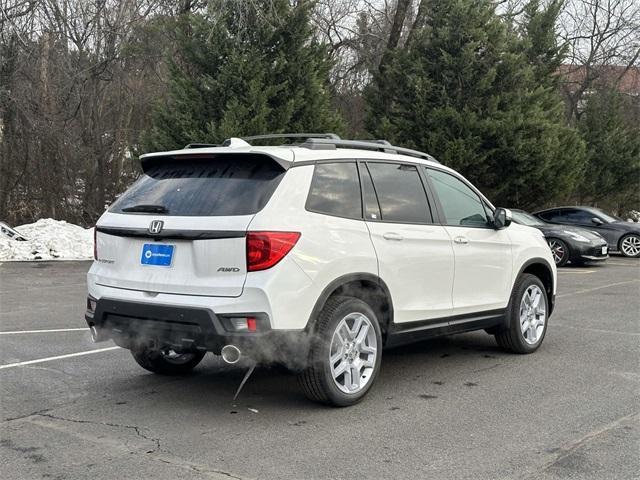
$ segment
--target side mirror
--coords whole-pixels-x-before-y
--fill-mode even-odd
[[[591,220],[593,224],[598,225],[598,226],[603,224],[604,222],[600,219],[596,217],[593,217]]]
[[[507,227],[511,224],[512,220],[512,214],[509,209],[501,208],[497,208],[494,212],[493,224],[495,229],[502,229]]]

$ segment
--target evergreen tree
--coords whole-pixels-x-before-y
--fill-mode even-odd
[[[552,81],[541,81],[553,73],[536,67],[528,56],[534,55],[534,48],[546,48],[543,43],[527,42],[509,30],[489,0],[448,0],[427,3],[423,26],[404,49],[395,51],[383,75],[376,74],[366,94],[369,108],[367,122],[368,130],[376,136],[429,152],[445,164],[459,170],[486,191],[498,205],[524,208],[540,206],[553,199],[570,194],[579,178],[583,158],[584,146],[577,133],[564,125],[562,101]],[[541,10],[534,6],[528,10],[529,18],[538,21]],[[543,29],[536,25],[536,39]]]
[[[634,101],[613,90],[603,89],[596,91],[588,97],[585,109],[579,120],[579,129],[587,144],[587,162],[584,179],[580,190],[583,201],[601,203],[621,213],[628,209],[637,209],[640,201],[640,128],[625,116],[626,110],[634,107],[628,104]]]
[[[146,151],[180,148],[191,142],[218,143],[228,137],[266,133],[310,131],[333,131],[341,129],[341,120],[331,105],[328,84],[330,65],[326,49],[314,40],[309,18],[311,3],[303,0],[292,7],[288,0],[259,0],[248,2],[218,0],[211,3],[206,14],[183,13],[177,24],[177,54],[169,62],[168,98],[157,106],[152,117],[152,125],[143,138]]]

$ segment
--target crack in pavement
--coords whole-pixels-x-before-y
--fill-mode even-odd
[[[45,413],[37,413],[33,416],[38,416],[69,422],[83,424],[89,424],[106,426],[118,428],[124,428],[133,430],[137,436],[154,443],[156,448],[153,450],[146,453],[154,453],[162,450],[160,444],[160,439],[155,437],[150,437],[144,434],[139,427],[134,425],[118,424],[107,422],[94,421],[88,420],[72,419]]]
[[[170,465],[188,469],[206,475],[210,474],[223,475],[229,478],[240,480],[245,480],[245,478],[236,476],[228,472],[220,470],[210,468],[188,462],[183,461],[179,462],[172,461],[164,457],[158,457],[159,461]]]
[[[45,408],[47,409],[42,409],[26,414],[14,417],[9,417],[2,420],[2,423],[25,419],[34,416],[44,413],[45,413],[51,410],[50,408]]]
[[[162,447],[159,438],[146,435],[142,430],[142,428],[135,425],[120,424],[108,422],[69,418],[41,412],[36,413],[22,418],[31,417],[42,417],[67,422],[79,424],[86,424],[128,429],[134,431],[136,435],[155,444],[155,448],[144,455],[144,459],[149,459],[179,468],[199,473],[208,477],[220,479],[220,476],[237,480],[245,480],[247,477],[241,477],[225,471],[216,469],[203,465],[190,462],[178,457],[167,449]]]
[[[594,430],[573,441],[571,441],[558,448],[555,458],[549,461],[536,470],[536,472],[520,477],[524,479],[533,479],[538,477],[539,475],[573,454],[580,448],[592,440],[618,427],[628,421],[635,421],[640,419],[640,412],[636,412],[616,419],[612,422]]]

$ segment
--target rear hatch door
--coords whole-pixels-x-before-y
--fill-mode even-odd
[[[285,172],[284,167],[265,154],[192,155],[158,158],[144,164],[145,174],[101,217],[96,229],[97,258],[93,270],[97,284],[119,288],[164,293],[233,297],[241,295],[246,277],[246,231],[255,214],[264,207],[275,190]]]

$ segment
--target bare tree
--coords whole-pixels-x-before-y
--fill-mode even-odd
[[[585,95],[601,82],[613,88],[625,76],[630,68],[637,67],[640,54],[640,3],[636,0],[568,0],[560,19],[560,36],[568,45],[568,61],[562,73],[565,80],[563,89],[568,103],[568,118],[575,121],[580,115],[580,108]]]

